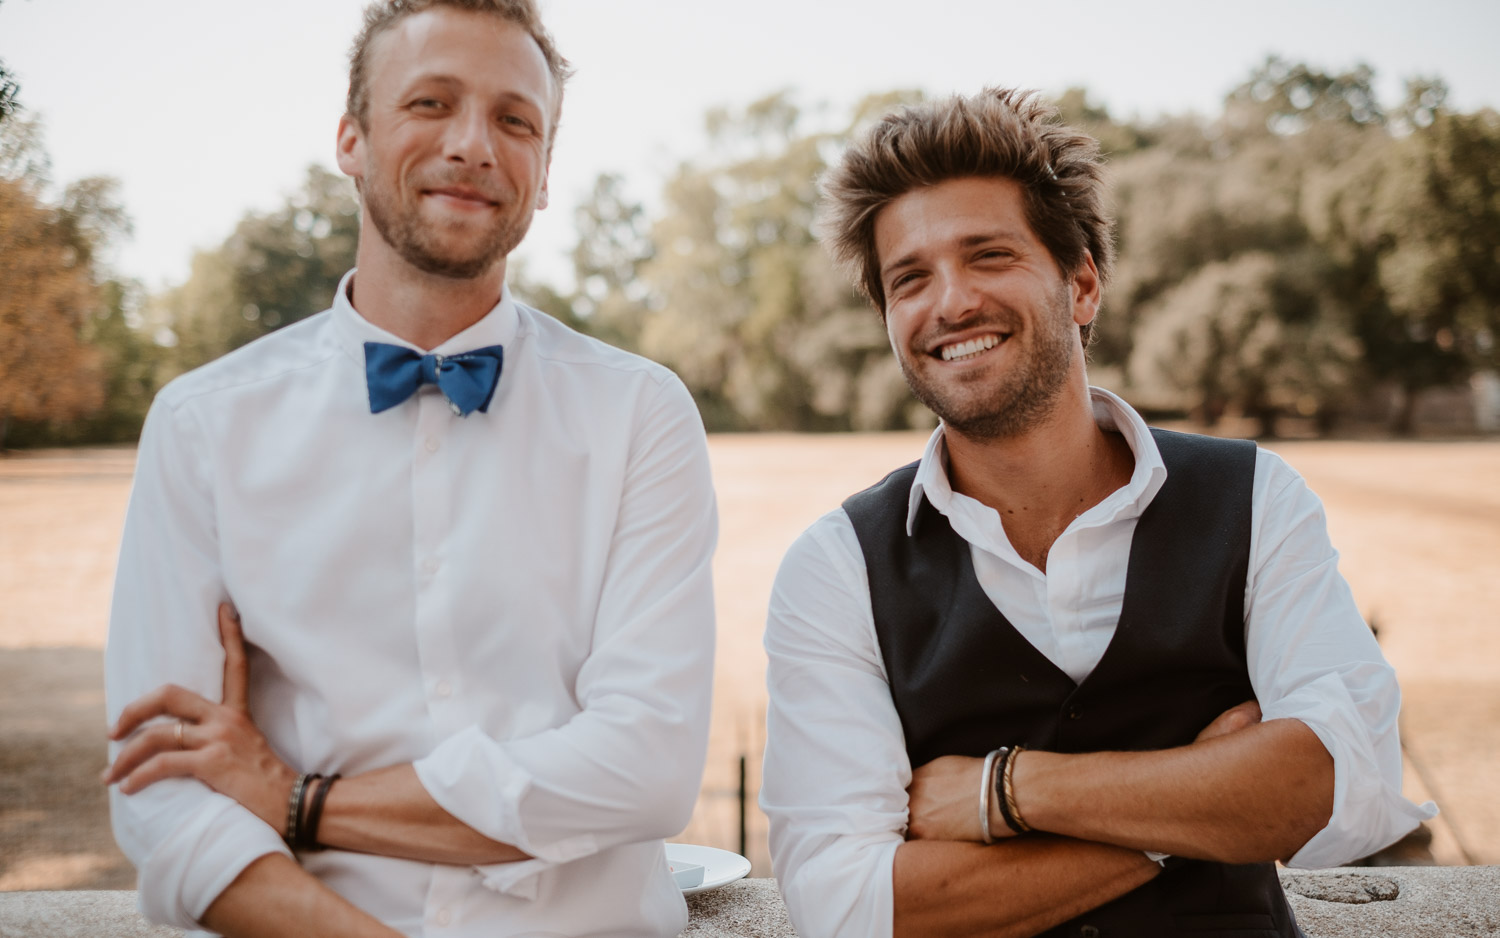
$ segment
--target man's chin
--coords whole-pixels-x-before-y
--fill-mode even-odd
[[[404,259],[412,266],[423,273],[452,280],[472,280],[481,278],[495,268],[504,255],[462,258],[427,254],[409,254],[404,254]]]
[[[489,232],[487,241],[476,246],[473,238],[425,238],[405,243],[397,248],[402,257],[415,268],[431,275],[460,280],[476,279],[490,272],[508,256],[521,239],[512,237],[498,238],[493,232]]]

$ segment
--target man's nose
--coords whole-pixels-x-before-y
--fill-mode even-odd
[[[460,112],[449,124],[445,138],[445,156],[448,160],[476,167],[492,167],[496,161],[489,117],[481,109],[469,108]]]
[[[936,292],[935,313],[940,320],[946,322],[959,322],[971,316],[981,308],[983,301],[982,296],[972,278],[955,271],[944,272],[940,271],[935,274],[937,291]]]

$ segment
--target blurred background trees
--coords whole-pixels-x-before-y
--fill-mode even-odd
[[[1291,425],[1327,433],[1372,418],[1396,433],[1411,433],[1423,395],[1500,369],[1500,120],[1492,110],[1457,113],[1437,78],[1410,79],[1400,102],[1379,102],[1369,68],[1330,72],[1271,57],[1227,96],[1219,114],[1123,118],[1071,88],[1055,100],[1065,120],[1093,132],[1108,152],[1121,255],[1091,351],[1091,377],[1155,415],[1188,417],[1207,427],[1232,417],[1266,435]],[[784,91],[705,115],[705,148],[673,169],[650,211],[619,175],[602,175],[577,213],[571,284],[545,283],[517,264],[509,275],[515,294],[577,328],[661,361],[683,376],[711,429],[817,431],[927,427],[934,419],[908,395],[879,319],[831,266],[814,233],[817,179],[856,131],[892,107],[921,98],[915,91],[873,95],[843,115]],[[248,212],[222,245],[196,254],[186,282],[154,295],[111,276],[101,257],[130,228],[109,180],[81,180],[52,197],[37,125],[15,106],[15,87],[0,69],[0,418],[14,444],[132,439],[154,391],[168,378],[327,306],[340,276],[353,264],[359,220],[354,187],[341,176],[310,166],[303,186],[272,212]]]
[[[129,232],[129,222],[117,200],[114,180],[96,177],[71,183],[55,198],[49,195],[48,166],[37,121],[22,114],[10,113],[0,125],[0,447],[9,441],[26,443],[42,425],[62,427],[63,438],[75,429],[80,433],[115,403],[107,393],[118,388],[113,370],[121,357],[142,352],[125,336],[114,336],[116,321],[125,314],[126,287],[105,277],[99,255],[113,240]],[[122,341],[106,341],[106,334]]]

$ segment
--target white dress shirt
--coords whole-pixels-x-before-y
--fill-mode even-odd
[[[685,826],[697,795],[707,744],[715,636],[710,564],[718,525],[703,428],[690,394],[669,370],[581,335],[504,295],[488,316],[434,350],[446,354],[502,343],[505,367],[488,412],[458,418],[431,384],[391,411],[369,413],[362,343],[409,344],[365,321],[347,300],[350,273],[329,309],[174,381],[158,395],[143,432],[117,575],[106,660],[109,719],[142,694],[171,681],[218,701],[223,683],[215,604],[232,600],[251,644],[251,714],[282,758],[297,771],[352,774],[409,762],[440,806],[488,838],[516,846],[536,859],[483,867],[437,864],[333,850],[301,856],[304,867],[364,910],[409,935],[675,935],[686,925],[686,906],[665,864],[662,839]],[[190,928],[238,873],[260,855],[288,852],[277,831],[228,798],[191,779],[162,781],[133,796],[111,793],[115,836],[138,870],[142,910],[153,920]]]
[[[765,639],[770,699],[761,804],[770,820],[770,853],[795,926],[803,938],[890,935],[893,915],[892,861],[905,832],[911,769],[874,627],[863,555],[848,516],[840,509],[823,516],[790,547],[776,578]],[[1277,455],[1259,449],[1254,472],[1251,544],[1245,603],[1248,674],[1266,720],[1296,717],[1311,727],[1334,757],[1334,806],[1330,822],[1290,860],[1294,867],[1327,867],[1364,856],[1399,838],[1437,810],[1402,798],[1397,683],[1337,570],[1337,553],[1329,543],[1321,502]],[[1130,482],[1074,520],[1053,544],[1044,573],[1018,556],[993,509],[950,488],[941,426],[929,441],[911,488],[909,522],[924,495],[970,545],[975,573],[983,591],[1022,635],[1077,682],[1097,665],[1113,635],[1124,596],[1129,549],[1138,519],[1163,484],[1167,470],[1145,423],[1124,401],[1104,390],[1092,390],[1095,419],[1102,428],[1120,431],[1135,455]]]

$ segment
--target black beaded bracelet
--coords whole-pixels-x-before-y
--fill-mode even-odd
[[[323,777],[315,773],[303,773],[296,779],[289,798],[287,822],[283,836],[283,840],[294,849],[298,846],[301,836],[303,806],[310,784]]]
[[[1005,783],[1011,760],[1020,747],[1011,747],[1005,752],[1000,763],[996,768],[994,779],[995,796],[1002,819],[1015,836],[1025,833],[1027,829],[1019,824],[1013,813],[1011,804],[1006,796]]]
[[[334,782],[342,776],[336,773],[323,779],[322,783],[312,797],[305,822],[299,826],[299,842],[295,845],[298,850],[315,851],[323,849],[316,838],[327,795]]]

